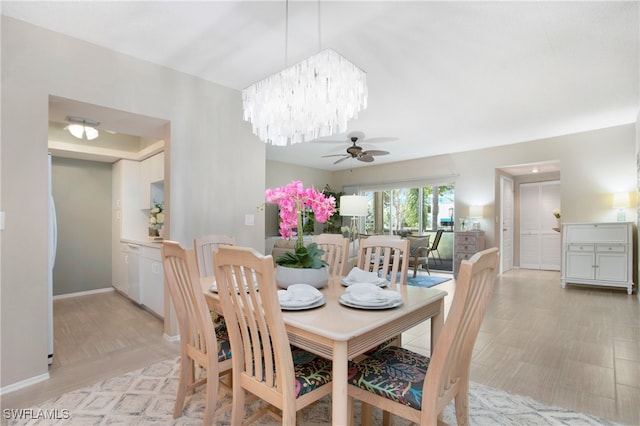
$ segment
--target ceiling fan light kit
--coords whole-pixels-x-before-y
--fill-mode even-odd
[[[348,120],[358,117],[358,113],[367,107],[367,81],[365,72],[332,49],[326,49],[306,59],[244,89],[242,93],[244,120],[251,121],[253,132],[264,142],[279,146],[286,146],[340,133],[345,132]]]

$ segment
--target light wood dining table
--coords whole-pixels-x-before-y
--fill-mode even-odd
[[[404,285],[395,290],[402,294],[403,304],[397,308],[377,310],[360,309],[344,306],[337,301],[346,289],[340,282],[341,277],[335,276],[330,278],[327,288],[320,289],[326,301],[324,306],[307,310],[283,311],[283,317],[291,344],[333,361],[332,402],[332,424],[340,426],[348,425],[351,412],[348,402],[347,388],[348,368],[348,361],[374,347],[429,319],[431,320],[431,348],[434,347],[444,322],[444,299],[447,293],[441,290]],[[214,277],[202,277],[201,283],[210,309],[222,313],[218,295],[209,289],[214,282]]]

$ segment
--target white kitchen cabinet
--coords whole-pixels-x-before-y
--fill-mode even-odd
[[[141,301],[143,305],[164,319],[164,279],[163,268],[161,259],[160,248],[143,246],[141,252],[141,283],[142,287],[141,296]]]
[[[626,222],[615,222],[611,223],[583,223],[563,224],[562,228],[563,242],[563,259],[561,284],[564,289],[568,283],[627,288],[627,294],[632,294],[633,288],[633,224]]]
[[[164,151],[140,162],[140,208],[144,209],[148,209],[152,207],[153,202],[164,202],[163,186],[164,174]]]

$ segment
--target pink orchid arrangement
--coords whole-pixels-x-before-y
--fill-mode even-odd
[[[302,211],[306,208],[312,208],[316,220],[322,223],[326,222],[335,212],[335,199],[332,195],[328,197],[323,193],[311,187],[304,189],[302,181],[294,181],[284,186],[266,190],[265,195],[267,202],[277,204],[280,208],[279,214],[281,219],[280,228],[280,235],[285,238],[290,238],[297,235],[299,241],[302,241]],[[298,232],[294,231],[293,228],[297,228]]]
[[[278,265],[300,268],[319,268],[327,264],[319,258],[325,253],[312,242],[308,247],[304,246],[302,230],[302,213],[304,209],[312,208],[316,220],[324,224],[336,211],[335,205],[336,199],[332,196],[328,196],[312,187],[305,189],[301,181],[294,181],[284,186],[266,190],[265,194],[266,202],[277,204],[280,208],[279,215],[281,219],[280,226],[280,233],[283,238],[291,238],[297,235],[295,254],[285,253],[274,259]]]

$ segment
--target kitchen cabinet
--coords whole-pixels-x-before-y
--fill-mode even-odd
[[[633,224],[629,222],[614,222],[612,223],[583,223],[563,224],[562,228],[563,244],[562,256],[563,254],[561,284],[563,289],[568,284],[579,284],[626,288],[628,294],[632,294],[633,288]]]
[[[164,177],[164,151],[140,162],[140,208],[147,209],[153,207],[153,203],[164,202],[164,187],[163,183]]]
[[[160,248],[156,247],[142,246],[141,255],[141,303],[147,308],[164,319],[164,302],[165,298],[164,289],[164,280],[163,267],[161,259]]]
[[[471,231],[467,232],[454,232],[454,276],[457,277],[461,261],[469,259],[476,253],[485,249],[485,235],[484,231]]]

